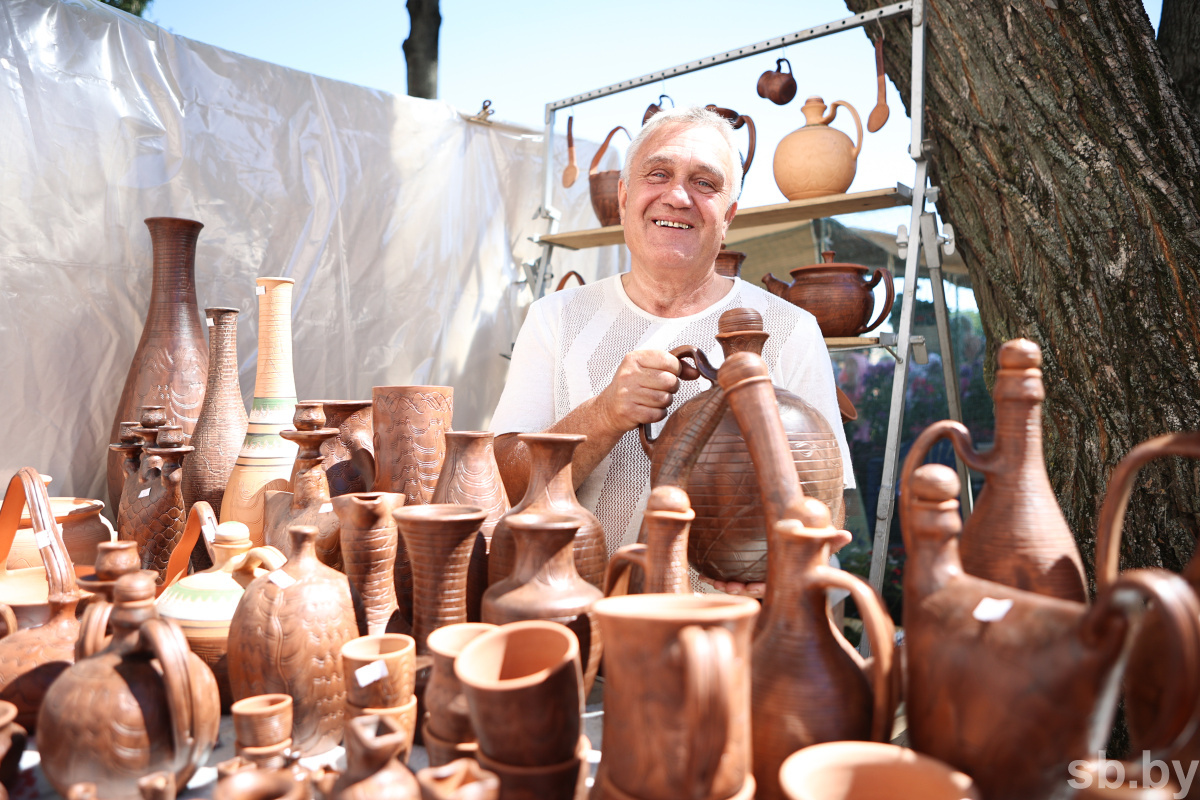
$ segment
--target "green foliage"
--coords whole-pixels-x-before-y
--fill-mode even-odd
[[[144,13],[153,0],[101,0],[101,2],[136,16],[143,17]]]

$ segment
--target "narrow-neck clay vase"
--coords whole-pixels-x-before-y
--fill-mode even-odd
[[[155,216],[144,220],[150,232],[153,255],[152,280],[149,305],[140,340],[133,356],[113,421],[110,441],[118,441],[120,422],[134,419],[137,407],[152,404],[165,406],[166,424],[181,425],[186,437],[192,434],[202,406],[207,381],[208,351],[198,308],[194,270],[197,238],[203,225],[197,221]],[[108,459],[108,480],[109,500],[115,508],[120,499],[125,477],[120,452],[110,451]]]
[[[325,417],[325,427],[338,428],[338,436],[322,444],[321,449],[332,496],[371,491],[375,481],[375,467],[371,400],[322,400]]]
[[[394,579],[394,565],[399,534],[392,511],[404,503],[404,495],[398,493],[365,492],[347,494],[334,498],[332,503],[340,524],[340,536],[343,567],[349,581],[359,632],[364,635],[384,633],[398,608]]]
[[[341,569],[342,559],[339,537],[339,521],[332,504],[320,449],[320,444],[336,435],[336,428],[319,428],[315,430],[283,430],[279,435],[284,439],[297,443],[299,447],[296,459],[291,491],[264,490],[264,541],[292,558],[289,528],[298,525],[312,525],[319,531],[316,543],[316,553],[321,562],[336,569]]]
[[[372,389],[372,416],[374,452],[376,465],[374,491],[399,492],[406,495],[406,506],[430,503],[446,453],[445,432],[451,430],[453,410],[453,388],[448,386],[377,386]]]
[[[237,308],[205,308],[209,334],[209,366],[204,400],[190,443],[195,449],[184,466],[183,490],[186,508],[199,501],[207,501],[219,518],[223,494],[245,436],[248,422],[238,375],[237,340]]]
[[[259,303],[258,352],[254,394],[245,439],[227,483],[220,516],[221,521],[240,521],[247,525],[255,546],[263,544],[264,488],[276,480],[286,484],[290,477],[297,450],[296,445],[280,437],[280,432],[290,427],[297,398],[292,360],[291,307],[294,280],[280,277],[256,278],[256,291]]]
[[[507,516],[524,512],[561,514],[576,517],[580,523],[574,546],[574,559],[578,574],[591,585],[601,588],[608,559],[603,531],[597,518],[579,503],[573,486],[571,466],[574,450],[587,439],[585,435],[577,434],[532,433],[519,435],[518,439],[528,449],[530,461],[530,477],[525,496],[494,528],[488,555],[488,581],[490,585],[511,575],[516,556],[515,542],[506,524]]]
[[[691,592],[687,566],[687,549],[689,529],[695,515],[686,492],[675,486],[659,486],[652,491],[648,499],[644,519],[645,543],[633,543],[618,549],[611,558],[606,574],[604,591],[606,595],[630,593],[630,570],[634,565],[642,570],[641,592],[682,594]]]
[[[143,569],[155,571],[159,575],[158,586],[164,586],[168,564],[175,549],[181,542],[186,522],[182,489],[183,463],[193,450],[191,446],[181,445],[182,434],[178,426],[162,426],[157,429],[157,446],[144,446],[137,479],[128,481],[124,490],[119,520],[125,527],[118,529],[119,536],[137,541]]]

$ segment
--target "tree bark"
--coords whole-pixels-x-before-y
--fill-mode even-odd
[[[1181,101],[1192,113],[1194,122],[1200,121],[1200,4],[1194,0],[1164,0],[1160,21],[1157,41],[1168,71],[1175,82]]]
[[[999,343],[1023,335],[1042,346],[1047,399],[1044,408],[1047,464],[1056,495],[1094,576],[1095,523],[1112,468],[1137,443],[1164,432],[1200,429],[1200,227],[1197,217],[1200,153],[1191,117],[1176,93],[1140,0],[926,0],[926,133],[939,148],[931,160],[932,181],[942,187],[937,210],[954,228],[973,283],[987,337],[989,374]],[[1144,469],[1127,512],[1122,566],[1162,566],[1178,571],[1192,554],[1198,529],[1198,464],[1175,459]],[[888,72],[908,104],[911,75],[911,23],[904,17],[885,22]],[[883,0],[846,0],[855,13],[885,4]]]
[[[441,18],[439,10],[439,0],[408,0],[407,7],[410,17],[410,33],[402,47],[406,59],[408,92],[410,96],[432,99],[437,99],[438,51],[438,41]]]

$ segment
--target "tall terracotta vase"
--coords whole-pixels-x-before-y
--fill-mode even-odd
[[[468,573],[467,594],[467,613],[469,621],[480,621],[480,604],[488,582],[488,565],[487,558],[493,531],[510,506],[493,450],[494,433],[484,431],[447,431],[445,435],[446,445],[446,456],[432,499],[434,504],[454,504],[475,506],[484,509],[486,516],[475,541]]]
[[[322,404],[325,416],[325,427],[338,429],[338,436],[322,444],[321,449],[332,496],[371,491],[375,480],[375,465],[373,440],[372,401],[324,400]]]
[[[372,418],[376,466],[374,491],[403,492],[408,506],[430,503],[446,452],[445,432],[451,430],[453,409],[453,388],[446,386],[388,386],[372,388]]]
[[[143,447],[140,467],[136,480],[128,480],[123,491],[121,508],[118,515],[120,537],[137,542],[142,568],[156,572],[159,586],[164,584],[168,564],[175,549],[182,540],[186,521],[181,483],[183,476],[183,461],[194,448],[180,444],[182,436],[179,426],[162,426],[157,429],[157,445]]]
[[[332,503],[339,520],[342,560],[350,586],[359,631],[364,635],[384,634],[392,615],[398,610],[394,580],[394,564],[397,547],[398,532],[392,511],[404,502],[404,496],[397,493],[349,493],[335,498]]]
[[[316,543],[316,553],[321,562],[336,569],[341,569],[342,561],[339,540],[339,520],[332,506],[320,448],[321,443],[336,435],[336,429],[321,428],[314,430],[284,430],[279,435],[284,439],[295,442],[299,445],[291,491],[265,490],[263,538],[267,545],[278,548],[291,558],[291,538],[288,530],[294,525],[313,525],[320,531]]]
[[[180,425],[186,437],[192,434],[203,402],[208,368],[208,354],[197,302],[194,269],[197,238],[203,224],[189,220],[154,216],[145,220],[150,232],[153,252],[153,266],[150,302],[142,334],[132,360],[113,420],[110,441],[119,441],[120,422],[134,419],[137,407],[152,404],[165,406],[167,424]],[[119,502],[124,482],[121,454],[110,450],[107,467],[109,499],[114,509]]]
[[[492,585],[510,575],[515,564],[516,550],[514,539],[506,523],[507,517],[520,513],[552,513],[576,517],[580,521],[574,544],[574,559],[577,572],[587,582],[598,588],[602,588],[608,559],[603,531],[597,518],[579,503],[574,490],[571,466],[574,450],[586,440],[586,436],[573,434],[530,433],[517,436],[528,449],[531,467],[529,483],[524,497],[493,529],[488,557],[488,584]]]
[[[245,440],[228,481],[220,518],[222,522],[239,521],[247,525],[252,540],[256,546],[263,544],[264,486],[277,479],[285,483],[289,480],[298,447],[278,436],[280,432],[290,427],[297,399],[292,361],[291,309],[293,280],[279,277],[256,278],[259,307],[258,353],[254,394]]]
[[[214,513],[220,516],[223,495],[247,430],[247,416],[240,388],[237,353],[237,308],[205,308],[209,329],[209,369],[204,401],[190,443],[194,451],[185,464],[183,478],[184,501],[187,508],[199,501],[208,502]]]
[[[691,592],[687,566],[687,549],[689,528],[695,516],[685,491],[675,486],[659,486],[652,491],[648,499],[644,519],[646,542],[626,545],[614,552],[605,575],[604,594],[609,595],[631,593],[631,567],[636,565],[642,569],[643,580],[640,589],[645,593],[685,594]]]

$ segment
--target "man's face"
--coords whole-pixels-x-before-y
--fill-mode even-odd
[[[626,244],[630,249],[634,267],[654,271],[694,268],[700,275],[712,267],[737,207],[731,196],[733,164],[729,147],[719,132],[710,128],[672,124],[654,133],[637,154],[637,163],[631,164],[629,185],[619,184],[618,197]]]

